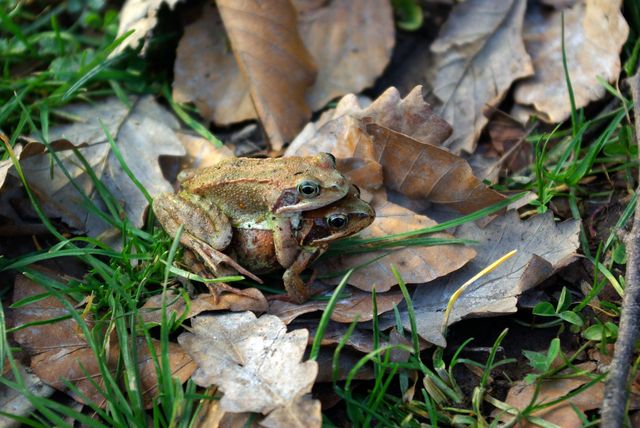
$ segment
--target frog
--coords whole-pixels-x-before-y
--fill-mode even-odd
[[[267,228],[261,228],[257,225],[240,225],[234,229],[232,248],[233,258],[256,273],[267,273],[284,268],[283,282],[290,301],[300,304],[309,299],[313,293],[310,287],[305,284],[300,274],[315,260],[327,251],[331,243],[359,232],[371,224],[375,218],[375,212],[369,204],[360,198],[360,191],[355,185],[351,185],[347,196],[327,206],[301,213],[299,226],[294,233],[298,248],[295,256],[288,265],[281,264],[276,256],[272,232]]]
[[[152,207],[159,222],[170,235],[175,236],[182,224],[181,244],[194,251],[217,276],[225,272],[223,264],[261,284],[263,282],[258,277],[224,252],[231,243],[234,227],[257,225],[272,232],[276,259],[284,266],[292,265],[299,249],[293,231],[300,226],[300,213],[321,208],[343,198],[349,192],[350,182],[336,168],[336,158],[326,152],[313,156],[257,159],[253,158],[234,158],[224,160],[210,167],[183,171],[177,176],[180,188],[177,193],[162,193],[154,199]]]

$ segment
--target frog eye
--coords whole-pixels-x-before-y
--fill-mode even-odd
[[[309,181],[304,181],[297,185],[297,189],[298,193],[307,198],[314,198],[320,194],[320,187],[317,182]]]
[[[333,214],[335,215],[330,215],[327,220],[330,227],[331,227],[335,229],[342,229],[346,227],[348,223],[348,218],[346,215],[342,214]]]

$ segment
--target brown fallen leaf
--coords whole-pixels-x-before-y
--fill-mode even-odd
[[[415,290],[412,299],[416,315],[417,332],[423,339],[442,347],[447,345],[441,330],[444,312],[451,296],[464,282],[508,252],[514,250],[519,251],[514,256],[474,283],[458,298],[449,317],[448,326],[467,317],[491,316],[515,312],[518,296],[525,291],[535,286],[574,258],[579,244],[580,223],[572,219],[556,225],[550,212],[522,221],[514,210],[495,219],[482,229],[473,223],[464,224],[456,230],[456,237],[479,241],[475,246],[478,256],[465,266],[448,276],[437,280]],[[402,310],[404,326],[410,329],[406,309]]]
[[[367,292],[363,292],[356,289],[347,288],[348,297],[338,300],[331,316],[331,320],[342,323],[352,323],[356,318],[360,321],[370,321],[373,317],[373,311],[371,294]],[[268,313],[278,317],[283,323],[288,324],[296,318],[304,314],[324,310],[329,302],[326,300],[311,300],[301,304],[297,304],[278,300],[274,300],[269,303],[269,308]],[[377,303],[378,315],[390,311],[403,300],[401,292],[391,292],[377,295]]]
[[[367,108],[361,109],[354,95],[345,96],[339,103],[331,119],[318,129],[304,130],[285,152],[286,156],[311,155],[320,152],[329,152],[340,158],[356,158],[375,161],[382,165],[385,186],[414,199],[424,199],[449,206],[464,213],[469,213],[502,200],[503,196],[487,187],[474,177],[471,168],[465,160],[438,147],[449,135],[450,127],[434,113],[432,109],[421,97],[421,87],[416,87],[405,99],[401,99],[396,89],[391,87]]]
[[[31,357],[31,367],[34,373],[47,384],[61,391],[66,391],[77,401],[85,403],[89,400],[102,406],[106,401],[95,385],[102,386],[104,382],[95,354],[86,341],[79,325],[72,317],[58,321],[22,328],[13,333],[13,338]],[[53,296],[49,296],[7,311],[8,324],[13,328],[29,323],[54,319],[70,315],[62,302]],[[157,393],[157,371],[145,338],[141,337],[137,339],[137,362],[146,406],[151,405],[153,396]],[[169,344],[169,358],[172,376],[184,382],[189,378],[195,369],[195,365],[187,355],[175,344]],[[17,275],[11,302],[16,302],[26,298],[47,294],[46,289],[22,275]],[[116,373],[120,350],[115,334],[111,334],[106,344],[107,364],[112,373]],[[64,281],[66,277],[61,277],[49,271],[42,272],[58,281]],[[65,381],[71,382],[80,392],[69,391]],[[157,354],[161,352],[160,343],[154,340],[153,345]],[[87,323],[90,329],[97,328],[89,320]],[[104,337],[103,333],[96,337]]]
[[[148,201],[120,165],[102,129],[102,123],[116,142],[117,147],[132,173],[144,186],[152,197],[161,192],[171,191],[172,187],[164,177],[158,161],[159,156],[183,156],[185,152],[174,132],[180,127],[177,119],[150,96],[131,101],[132,107],[127,107],[117,98],[109,98],[96,105],[76,104],[67,106],[62,111],[70,116],[82,118],[82,122],[54,127],[49,132],[50,141],[66,140],[76,146],[92,168],[97,177],[123,207],[130,222],[136,227],[143,226]],[[27,181],[45,203],[57,203],[61,208],[60,215],[63,221],[73,228],[94,237],[104,233],[106,242],[116,245],[122,244],[114,233],[114,228],[87,209],[82,198],[55,161],[52,168],[50,155],[30,156],[21,162]],[[71,149],[57,153],[62,163],[76,183],[95,205],[106,211],[104,204],[91,179]]]
[[[527,0],[506,0],[498,2],[487,2],[483,0],[469,0],[456,5],[441,29],[438,39],[430,46],[434,56],[434,76],[430,79],[434,94],[441,103],[437,110],[439,114],[453,126],[453,135],[443,144],[454,153],[473,152],[481,132],[488,120],[483,113],[487,106],[494,107],[500,102],[510,87],[513,81],[533,74],[533,66],[522,41],[522,26]]]
[[[388,63],[395,40],[393,18],[389,2],[385,0],[358,1],[340,0],[329,2],[319,2],[311,0],[294,0],[293,4],[298,13],[298,30],[306,47],[318,68],[318,75],[306,98],[312,110],[318,110],[335,97],[351,92],[356,93],[371,85]],[[238,65],[230,49],[220,16],[213,7],[205,4],[201,17],[185,28],[185,32],[179,43],[174,71],[173,96],[178,102],[194,102],[203,116],[222,126],[256,118],[257,114],[251,101],[248,84],[239,71]]]
[[[366,354],[377,350],[374,346],[373,331],[357,325],[344,344],[353,349]],[[344,339],[349,328],[348,324],[330,321],[325,330],[321,342],[321,346],[332,346],[337,345]],[[310,331],[309,345],[311,345],[316,334],[319,323],[318,319],[300,319],[292,322],[288,327],[292,329],[304,328]],[[403,336],[394,329],[392,329],[388,340],[384,338],[380,338],[379,346],[382,347],[392,345],[400,344],[412,347],[411,339]],[[427,344],[421,341],[421,349],[425,349]],[[392,362],[401,360],[392,358]],[[401,361],[406,361],[406,358],[402,358]]]
[[[33,397],[44,398],[49,397],[56,391],[47,385],[39,378],[24,367],[19,361],[15,361],[18,370],[18,374],[23,383],[24,388],[29,392],[30,397],[26,395],[22,394],[20,390],[12,388],[5,384],[0,385],[0,413],[0,427],[5,428],[10,428],[19,427],[20,423],[15,420],[4,415],[27,416],[35,412],[35,407],[32,403]],[[9,369],[9,373],[2,373],[2,377],[7,380],[15,381],[13,374]]]
[[[129,31],[133,30],[133,33],[119,45],[114,50],[109,57],[113,57],[125,50],[127,47],[136,48],[140,41],[145,41],[141,53],[145,52],[148,44],[149,36],[157,22],[157,16],[159,9],[165,5],[172,9],[180,0],[127,0],[120,11],[119,18],[119,24],[117,36],[120,37]]]
[[[258,318],[250,312],[203,316],[192,318],[192,332],[180,334],[178,341],[197,363],[198,368],[192,379],[200,386],[217,385],[224,394],[220,401],[221,410],[228,412],[257,412],[271,415],[276,410],[275,419],[287,418],[293,426],[299,426],[299,422],[313,426],[320,426],[320,407],[311,405],[314,413],[298,413],[309,407],[299,404],[311,390],[318,371],[317,363],[313,361],[301,362],[308,338],[307,330],[297,330],[287,333],[285,325],[275,316],[267,315]]]
[[[321,348],[317,360],[319,369],[316,383],[329,383],[333,381],[334,375],[334,349],[328,348]],[[337,363],[335,380],[345,380],[350,373],[354,368],[363,355],[356,351],[349,349],[342,349],[337,359]],[[353,380],[370,380],[375,378],[373,367],[369,362],[358,370],[353,376]]]
[[[541,380],[539,388],[534,384],[527,384],[522,381],[518,381],[511,387],[505,400],[507,404],[517,409],[522,410],[532,404],[541,405],[548,402],[563,398],[573,391],[588,383],[591,379],[587,376],[578,376],[564,379],[549,379]],[[583,420],[576,411],[583,412],[599,408],[604,397],[604,382],[598,382],[587,389],[556,404],[530,413],[530,416],[541,418],[556,426],[564,428],[577,428],[583,426]],[[522,418],[515,426],[522,428],[532,428],[540,425]],[[587,370],[594,365],[590,363],[584,363],[576,366],[577,369]],[[510,421],[514,417],[502,414],[500,419],[505,422]],[[587,417],[582,413],[583,418]],[[495,411],[494,415],[499,414]]]
[[[417,284],[429,282],[459,269],[476,256],[476,251],[471,247],[460,245],[439,245],[437,246],[415,246],[362,253],[338,255],[321,260],[314,265],[322,272],[341,272],[353,267],[368,263],[377,258],[380,258],[362,269],[355,270],[349,279],[349,284],[368,292],[374,289],[380,293],[384,293],[398,283],[391,269],[392,265],[396,267],[406,283]],[[407,232],[436,225],[437,223],[429,218],[387,200],[385,191],[377,191],[371,203],[376,213],[376,218],[372,224],[357,236],[361,238],[383,237],[392,234]],[[433,238],[452,239],[453,235],[444,232],[428,235]],[[340,278],[327,281],[333,283],[339,282]],[[385,295],[379,293],[378,298]],[[390,253],[381,258],[386,253]]]
[[[312,110],[319,110],[334,98],[350,92],[357,93],[373,84],[375,80],[384,70],[390,59],[395,40],[393,15],[390,2],[386,0],[335,0],[328,2],[319,2],[315,0],[292,0],[298,13],[298,25],[300,34],[307,49],[318,66],[318,76],[307,97]]]
[[[561,31],[562,27],[561,18],[564,13],[566,61],[577,108],[582,108],[592,101],[602,98],[606,92],[604,88],[597,80],[597,76],[608,82],[615,82],[620,72],[620,51],[627,38],[629,28],[620,10],[621,0],[581,0],[569,9],[546,13],[538,6],[532,3],[527,12],[524,29],[524,37],[527,50],[532,56],[536,75],[517,83],[514,95],[516,103],[526,106],[533,106],[536,115],[550,123],[558,123],[569,117],[571,108],[563,70]],[[518,114],[516,105],[515,115],[525,119],[527,115]]]
[[[312,115],[305,99],[306,90],[315,82],[316,68],[298,33],[296,11],[289,0],[273,0],[263,1],[251,0],[240,2],[229,0],[217,0],[218,8],[238,65],[248,84],[252,102],[264,127],[271,146],[276,151],[281,150],[285,142],[291,141]]]
[[[252,103],[248,85],[239,70],[237,63],[229,47],[229,43],[218,11],[211,4],[204,4],[201,18],[185,27],[185,32],[178,45],[174,67],[173,97],[178,102],[193,102],[204,117],[220,125],[225,125],[257,118],[256,112]]]
[[[178,138],[186,151],[186,155],[182,160],[180,164],[182,170],[190,168],[204,168],[215,164],[223,160],[234,157],[234,154],[227,144],[218,148],[208,140],[202,137],[189,133],[180,131],[176,133]]]
[[[182,295],[172,290],[168,291],[165,300],[168,318],[175,312],[177,319],[184,316],[187,320],[205,311],[213,311],[228,310],[235,312],[252,311],[258,313],[266,312],[268,308],[268,304],[265,297],[258,289],[251,288],[249,289],[244,289],[242,295],[229,292],[222,292],[220,296],[212,294],[200,294],[189,301],[189,308],[188,313],[184,314],[187,309],[187,303]],[[162,318],[162,312],[161,312],[163,296],[161,293],[148,299],[140,309],[142,320],[147,323],[160,323]]]

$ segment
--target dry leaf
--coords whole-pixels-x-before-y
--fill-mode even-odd
[[[296,139],[286,151],[285,156],[310,155],[320,152],[329,152],[340,158],[356,158],[375,161],[382,165],[385,186],[389,189],[398,191],[413,199],[425,199],[432,202],[444,204],[464,213],[469,213],[493,204],[503,199],[502,195],[488,188],[473,176],[472,170],[466,161],[437,146],[449,136],[450,128],[443,120],[436,116],[431,108],[421,97],[421,87],[416,87],[405,99],[401,99],[395,87],[388,89],[366,109],[361,109],[354,95],[345,96],[337,106],[332,119],[316,130],[303,130],[304,137]]]
[[[117,36],[119,37],[131,30],[135,31],[111,53],[109,57],[114,57],[128,47],[136,48],[142,39],[144,41],[144,45],[141,52],[145,53],[148,43],[149,35],[157,23],[157,15],[160,8],[164,5],[172,9],[180,0],[127,0],[120,11],[119,18],[119,26]]]
[[[306,98],[312,110],[320,109],[333,98],[351,92],[358,92],[372,84],[388,63],[395,40],[392,12],[387,0],[356,1],[340,0],[329,2],[320,2],[305,0],[295,0],[294,5],[298,12],[298,30],[308,51],[318,67],[318,75]],[[249,87],[239,70],[238,65],[229,48],[229,44],[218,12],[211,6],[205,4],[201,18],[185,28],[185,32],[179,43],[174,72],[173,95],[178,102],[194,102],[203,116],[222,126],[256,118],[256,112],[250,98]]]
[[[229,43],[218,11],[211,5],[205,3],[201,18],[185,27],[185,32],[178,45],[174,69],[173,98],[179,102],[193,102],[204,117],[220,125],[227,125],[257,117],[249,92],[249,87],[239,69],[235,59],[229,47]]]
[[[452,11],[448,19],[441,29],[438,39],[430,46],[435,56],[435,76],[430,80],[434,95],[442,102],[438,109],[439,114],[453,126],[453,135],[445,144],[454,154],[462,151],[473,152],[481,132],[488,120],[483,113],[487,106],[494,107],[498,105],[514,80],[534,74],[531,59],[525,50],[522,38],[522,25],[527,0],[505,0],[498,2],[488,2],[484,0],[468,0],[457,5]]]
[[[529,385],[521,381],[516,382],[510,389],[505,401],[509,405],[520,410],[527,408],[535,397],[534,404],[539,405],[565,397],[573,391],[588,383],[591,379],[585,375],[563,379],[542,379],[539,388],[534,384]],[[599,408],[604,397],[604,382],[598,382],[587,389],[556,404],[530,413],[530,416],[541,418],[559,427],[566,428],[578,428],[583,426],[583,421],[575,410],[579,410],[583,412]],[[516,426],[520,428],[530,428],[536,427],[540,425],[522,419]],[[593,366],[593,364],[586,363],[575,366],[580,369],[588,370],[588,365]],[[501,419],[505,422],[513,418],[509,415],[502,415]]]
[[[186,169],[204,168],[216,164],[220,161],[234,157],[234,154],[227,144],[218,148],[208,140],[200,136],[185,132],[180,131],[176,133],[181,143],[186,151],[186,156],[182,159],[181,166],[181,170]]]
[[[315,425],[320,415],[295,413],[301,409],[296,403],[311,391],[318,369],[317,363],[313,361],[301,362],[309,333],[305,330],[298,330],[287,333],[285,325],[275,316],[267,315],[258,318],[250,312],[196,317],[192,319],[192,333],[182,333],[177,340],[197,362],[198,368],[192,379],[200,386],[217,385],[224,394],[220,402],[221,410],[229,412],[258,412],[267,414],[279,409],[274,417],[279,418],[284,412],[293,422],[300,421]]]
[[[355,271],[349,279],[349,284],[369,292],[375,288],[377,292],[382,293],[396,285],[397,281],[391,270],[392,265],[397,268],[406,283],[425,283],[457,270],[475,257],[476,253],[472,247],[457,245],[439,245],[423,247],[419,246],[352,254],[346,254],[321,260],[315,266],[323,272],[338,272],[379,259],[363,268]],[[362,238],[382,237],[393,234],[406,232],[437,225],[437,223],[426,216],[422,215],[388,201],[384,192],[378,191],[371,203],[376,213],[374,223],[357,235]],[[451,239],[455,237],[447,233],[437,233],[428,236],[435,238]],[[387,252],[391,252],[384,257],[378,258]],[[379,298],[385,295],[380,293]]]
[[[335,0],[328,2],[319,2],[315,0],[292,0],[298,12],[299,31],[306,47],[318,66],[318,76],[307,97],[312,110],[319,110],[334,98],[351,92],[356,93],[372,85],[385,68],[390,60],[395,40],[393,14],[389,0]]]
[[[16,416],[27,416],[32,414],[36,410],[32,403],[33,398],[38,397],[46,398],[51,396],[55,390],[47,385],[40,379],[21,365],[19,361],[14,361],[17,366],[19,375],[22,380],[24,388],[28,391],[31,397],[24,396],[20,391],[5,384],[0,385],[0,412],[5,413],[0,415],[0,428],[16,428],[22,426],[19,422],[4,415],[9,414]],[[2,376],[7,380],[15,381],[14,376],[3,372]]]
[[[347,288],[346,292],[350,294],[348,297],[338,300],[331,316],[331,320],[342,323],[352,323],[356,318],[360,321],[370,321],[373,317],[373,310],[371,294],[354,289]],[[278,300],[274,300],[270,302],[268,313],[276,316],[286,324],[288,324],[296,318],[304,314],[324,310],[328,304],[328,300],[311,300],[302,304],[297,304]],[[403,298],[400,292],[377,294],[377,303],[378,315],[389,311],[401,302]],[[329,296],[333,292],[328,292]]]
[[[144,224],[144,215],[148,202],[120,165],[110,146],[102,128],[101,122],[114,139],[124,160],[133,174],[144,186],[152,197],[162,192],[172,191],[172,187],[164,177],[158,162],[158,156],[184,156],[184,150],[174,131],[180,127],[175,117],[149,96],[134,101],[130,110],[116,98],[110,98],[94,105],[78,104],[65,107],[63,111],[71,116],[83,118],[82,122],[52,128],[49,132],[50,140],[64,139],[76,146],[93,169],[97,177],[112,194],[117,202],[123,205],[127,217],[136,228]],[[56,163],[51,167],[50,157],[46,155],[30,157],[21,162],[28,182],[45,202],[59,205],[61,219],[70,226],[91,236],[96,236],[104,232],[113,230],[111,226],[92,214],[87,209],[82,198]],[[104,204],[91,179],[71,150],[57,153],[63,164],[77,184],[95,205],[104,209]],[[117,245],[119,239],[113,239],[113,243]]]
[[[217,0],[219,11],[236,59],[249,87],[252,101],[265,130],[272,148],[276,150],[282,149],[284,143],[292,140],[312,115],[305,99],[305,93],[314,82],[316,74],[316,68],[298,33],[296,11],[288,0],[273,0],[265,1],[251,0],[240,2],[229,0]]]
[[[177,318],[184,316],[186,319],[191,318],[205,311],[212,311],[229,310],[233,312],[253,311],[259,313],[267,311],[268,307],[267,301],[263,294],[256,288],[243,289],[243,294],[238,294],[222,291],[220,295],[210,294],[200,294],[189,301],[189,311],[185,314],[187,307],[187,303],[182,295],[171,290],[167,293],[165,301],[167,312],[167,317],[169,320],[171,313],[175,313]],[[160,323],[162,318],[162,312],[161,312],[163,296],[161,293],[148,299],[142,307],[140,311],[143,321],[147,323]]]
[[[533,106],[537,116],[550,123],[560,122],[569,117],[571,109],[563,68],[561,31],[562,27],[561,17],[564,12],[565,47],[567,66],[574,94],[576,108],[582,108],[592,101],[600,99],[605,93],[605,88],[596,80],[598,76],[610,83],[616,81],[620,72],[620,51],[628,36],[629,28],[620,10],[621,0],[584,0],[578,2],[570,9],[545,14],[541,8],[532,5],[527,12],[524,30],[524,36],[527,50],[533,58],[535,75],[517,84],[514,97],[517,103]]]
[[[102,386],[104,381],[95,355],[87,343],[80,327],[73,318],[59,321],[20,329],[13,333],[13,338],[31,357],[31,368],[37,376],[50,386],[63,391],[67,391],[65,380],[74,384],[83,395],[68,391],[75,400],[86,404],[84,397],[102,406],[106,401],[95,385]],[[7,311],[8,324],[14,327],[37,321],[43,321],[70,315],[63,303],[53,295]],[[151,357],[145,338],[137,338],[137,362],[146,405],[150,405],[152,397],[157,391],[157,371]],[[172,375],[184,382],[189,378],[195,369],[193,362],[176,344],[169,344],[169,358]],[[43,287],[19,274],[14,285],[12,302],[47,293]],[[118,364],[119,348],[115,335],[109,336],[107,365],[115,372]],[[60,277],[49,271],[43,271],[49,276],[60,281],[65,281],[65,277]],[[152,341],[157,353],[161,352],[159,342]],[[89,328],[95,328],[89,321]]]
[[[374,342],[373,338],[374,334],[370,328],[362,327],[360,323],[351,333],[345,343],[345,345],[365,354],[375,351]],[[343,340],[350,326],[347,324],[330,321],[324,331],[320,346],[335,346]],[[309,345],[311,345],[316,334],[319,323],[319,319],[300,319],[292,322],[289,326],[292,329],[304,328],[310,331]],[[389,340],[381,337],[379,343],[379,347],[381,347],[398,344],[403,344],[410,348],[412,347],[411,340],[399,334],[396,329],[391,330]],[[422,349],[426,349],[426,342],[421,342]],[[396,358],[391,361],[399,361]],[[405,357],[402,361],[406,361]]]
[[[333,381],[334,367],[333,363],[335,350],[327,348],[321,348],[317,360],[319,368],[316,383],[327,383]],[[342,349],[337,360],[337,367],[336,380],[345,380],[354,367],[363,356],[359,352],[348,349]],[[357,371],[352,380],[370,380],[375,378],[373,367],[369,362]]]
[[[506,261],[493,271],[479,279],[468,288],[455,303],[449,319],[449,325],[468,317],[489,316],[515,312],[518,295],[535,286],[573,259],[579,244],[578,236],[580,227],[579,221],[569,220],[556,225],[551,212],[533,217],[521,222],[516,211],[509,211],[506,215],[496,218],[483,229],[472,223],[463,224],[455,231],[458,238],[476,240],[478,256],[464,267],[446,277],[416,289],[412,299],[416,314],[417,332],[423,339],[442,347],[447,345],[441,331],[444,311],[452,294],[468,279],[509,251],[518,250],[517,254]],[[406,311],[403,310],[404,325],[410,329]]]
[[[302,397],[298,397],[287,405],[279,407],[274,410],[264,419],[259,424],[269,428],[280,428],[287,427],[296,428],[321,427],[322,423],[321,404],[319,400],[312,399],[307,395]]]

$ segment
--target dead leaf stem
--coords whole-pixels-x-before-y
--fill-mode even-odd
[[[628,255],[627,268],[625,278],[625,289],[621,311],[619,331],[614,350],[614,356],[611,364],[601,411],[602,415],[601,426],[616,428],[622,427],[625,416],[625,412],[628,395],[628,377],[636,342],[640,332],[638,325],[640,321],[640,204],[636,204],[632,230],[626,241]],[[636,142],[640,146],[640,70],[629,81],[634,107],[634,113],[636,136]]]

